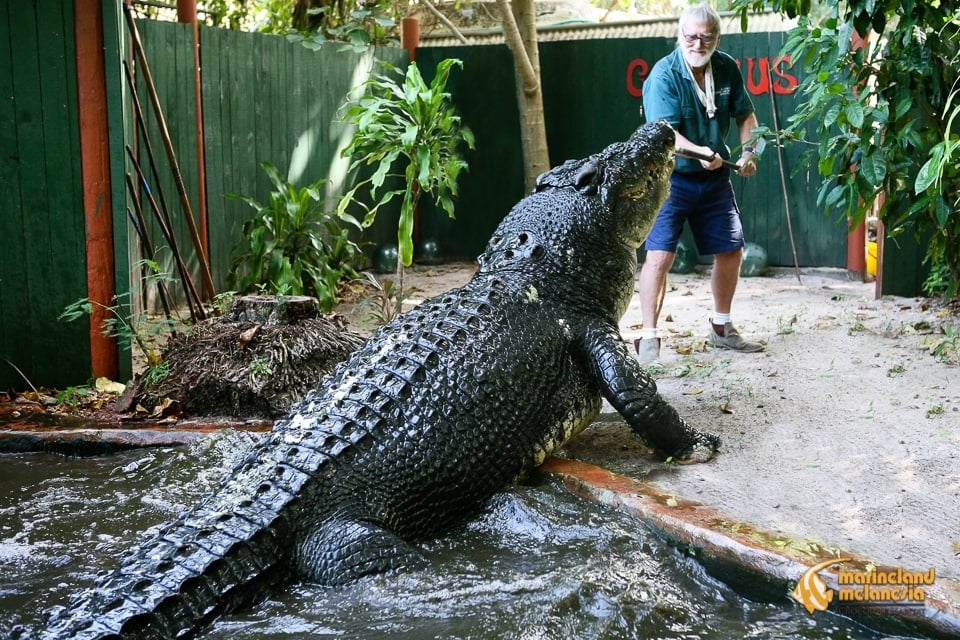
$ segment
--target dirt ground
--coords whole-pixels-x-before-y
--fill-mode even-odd
[[[670,275],[661,328],[668,332],[661,353],[662,365],[651,370],[663,395],[691,424],[723,436],[721,455],[705,465],[681,466],[659,463],[650,458],[608,406],[598,422],[568,444],[563,454],[644,480],[669,493],[706,504],[740,522],[866,556],[877,562],[914,570],[935,569],[938,576],[960,578],[960,368],[955,351],[939,358],[931,350],[950,338],[960,319],[926,298],[875,297],[875,286],[842,270],[806,270],[798,278],[793,270],[776,270],[771,276],[740,279],[732,319],[746,337],[766,342],[764,353],[740,354],[706,347],[707,319],[711,306],[709,277],[702,271],[688,275]],[[468,281],[475,268],[469,263],[408,270],[404,288],[412,288],[411,304]],[[642,323],[636,297],[621,322],[621,333],[631,346]]]

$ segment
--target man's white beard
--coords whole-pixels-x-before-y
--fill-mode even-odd
[[[716,47],[713,47],[703,54],[693,52],[683,49],[682,53],[689,66],[693,68],[702,68],[707,65]]]

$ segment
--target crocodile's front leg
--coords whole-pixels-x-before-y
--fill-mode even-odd
[[[630,354],[615,327],[599,324],[587,330],[585,341],[588,361],[602,394],[625,419],[633,432],[665,459],[670,458],[679,463],[706,462],[714,456],[720,445],[720,437],[692,428],[658,392],[655,381],[644,371]]]

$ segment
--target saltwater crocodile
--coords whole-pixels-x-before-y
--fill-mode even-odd
[[[659,455],[682,461],[707,461],[720,445],[717,437],[694,430],[658,394],[655,384],[630,355],[616,325],[633,292],[637,250],[667,192],[675,134],[666,124],[653,123],[586,159],[568,162],[540,176],[535,191],[518,203],[498,226],[470,283],[424,302],[384,326],[271,431],[229,475],[216,493],[142,544],[119,568],[99,577],[94,587],[54,613],[42,638],[171,638],[192,635],[220,614],[250,603],[293,579],[336,585],[373,573],[410,566],[422,559],[413,543],[446,530],[454,521],[476,513],[499,488],[528,472],[598,415],[603,396]]]

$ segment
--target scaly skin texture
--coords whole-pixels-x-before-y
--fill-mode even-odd
[[[427,301],[382,328],[269,434],[227,478],[218,492],[145,543],[118,568],[54,615],[42,638],[170,638],[193,634],[220,614],[244,605],[295,579],[338,585],[367,574],[414,565],[420,557],[412,543],[441,533],[457,520],[475,513],[505,484],[525,474],[597,416],[603,396],[660,456],[700,462],[712,456],[720,441],[690,428],[658,394],[654,383],[629,354],[616,326],[633,292],[637,249],[665,197],[672,164],[673,130],[656,122],[585,160],[568,162],[541,176],[534,192],[517,204],[496,230],[470,283]]]

